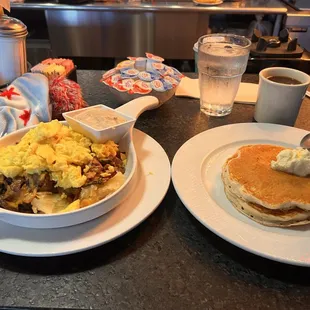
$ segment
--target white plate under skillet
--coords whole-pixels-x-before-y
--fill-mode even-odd
[[[53,229],[37,229],[14,226],[4,222],[0,222],[0,252],[8,253],[16,255],[41,257],[46,256],[58,256],[83,251],[104,244],[121,236],[135,227],[149,216],[157,207],[161,202],[167,192],[170,182],[170,162],[164,150],[154,139],[142,132],[135,129],[133,131],[133,140],[137,155],[138,161],[138,166],[134,178],[136,178],[135,188],[127,199],[107,214],[86,223],[68,227]]]
[[[174,186],[182,202],[195,218],[214,233],[229,242],[247,251],[272,260],[295,265],[310,266],[310,225],[291,228],[276,228],[263,226],[251,220],[237,211],[226,198],[221,178],[221,170],[224,163],[240,146],[251,144],[272,144],[287,147],[296,147],[307,131],[291,127],[269,124],[244,123],[219,127],[200,133],[185,143],[177,152],[172,162],[172,178]]]

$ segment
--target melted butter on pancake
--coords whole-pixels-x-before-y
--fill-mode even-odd
[[[307,149],[299,148],[294,149],[285,149],[280,152],[277,156],[276,161],[271,161],[271,168],[275,170],[281,171],[299,176],[304,177],[310,175],[310,153]]]

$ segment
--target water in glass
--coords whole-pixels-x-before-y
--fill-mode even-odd
[[[235,44],[217,43],[215,42],[202,44],[199,48],[199,58],[198,63],[199,75],[201,111],[208,115],[217,116],[223,116],[229,114],[232,109],[234,100],[236,96],[241,80],[242,74],[245,72],[247,64],[249,52],[247,48],[244,48]]]

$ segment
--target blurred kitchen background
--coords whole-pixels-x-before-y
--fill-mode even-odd
[[[224,1],[222,5],[209,7],[196,5],[191,1],[187,0],[177,1],[160,1],[156,0],[138,1],[98,1],[70,0],[47,1],[41,0],[21,1],[11,1],[11,11],[9,15],[18,18],[27,25],[29,33],[27,40],[27,56],[30,63],[35,64],[49,57],[61,57],[72,58],[79,69],[108,69],[113,67],[115,63],[129,56],[141,56],[147,51],[166,58],[165,63],[172,65],[183,71],[194,71],[194,54],[193,47],[199,36],[208,33],[224,32],[242,35],[252,38],[255,28],[264,39],[262,43],[272,39],[272,45],[280,51],[272,56],[254,51],[257,47],[257,41],[253,46],[248,71],[258,72],[262,67],[273,65],[284,65],[297,68],[310,72],[310,60],[308,51],[310,51],[310,0],[254,0]],[[291,42],[295,37],[303,50],[302,55],[293,52],[282,55],[279,45],[278,35],[283,28],[282,37],[288,32]],[[260,45],[259,49],[264,50],[264,46]]]

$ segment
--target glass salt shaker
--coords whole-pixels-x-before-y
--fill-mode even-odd
[[[19,20],[5,15],[0,15],[0,88],[4,87],[18,77],[24,74],[27,70],[26,45],[26,37],[28,33],[26,25]]]

